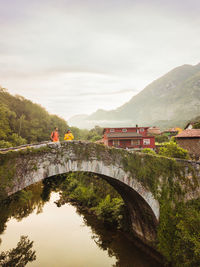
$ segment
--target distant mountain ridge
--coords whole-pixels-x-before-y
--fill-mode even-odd
[[[194,66],[190,65],[184,65],[176,68],[167,73],[167,74],[156,80],[143,89],[140,93],[131,98],[131,100],[115,110],[108,111],[102,110],[98,110],[94,113],[86,117],[87,116],[81,117],[81,121],[84,125],[88,125],[95,126],[93,125],[108,126],[131,126],[136,124],[143,125],[155,125],[163,127],[183,126],[187,121],[196,116],[200,115],[200,63]],[[68,122],[73,125],[73,118]],[[76,115],[76,124],[79,118]],[[80,124],[76,126],[82,127]]]

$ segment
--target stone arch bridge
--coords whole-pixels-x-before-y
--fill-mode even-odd
[[[0,191],[1,195],[10,195],[30,185],[49,177],[69,172],[83,171],[97,174],[113,186],[120,194],[124,200],[128,208],[130,217],[130,222],[134,234],[144,242],[149,244],[156,239],[156,227],[159,221],[160,207],[160,201],[162,198],[163,188],[168,188],[169,192],[169,197],[177,198],[181,201],[185,201],[194,198],[200,197],[200,162],[196,162],[181,160],[177,160],[140,153],[132,153],[128,151],[120,149],[105,147],[104,145],[77,141],[72,142],[48,143],[26,146],[10,149],[4,149],[0,150],[0,183],[1,187]]]

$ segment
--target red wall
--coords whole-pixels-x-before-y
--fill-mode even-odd
[[[107,133],[110,133],[110,129],[115,129],[115,132],[122,132],[122,129],[127,129],[127,132],[136,132],[138,129],[140,134],[142,135],[139,145],[131,145],[131,139],[126,139],[126,140],[122,138],[114,138],[117,140],[121,140],[119,141],[120,143],[115,147],[126,148],[153,148],[151,149],[155,148],[155,140],[154,136],[148,136],[147,131],[148,127],[140,127],[136,128],[136,127],[127,128],[123,127],[125,128],[105,128],[104,130],[104,134],[103,138],[104,144],[109,146],[113,146],[113,141],[108,139],[107,137]],[[144,139],[148,139],[150,140],[150,144],[146,145],[144,145],[143,141]],[[144,129],[145,130],[141,132],[140,129]],[[132,138],[134,140],[138,138]]]

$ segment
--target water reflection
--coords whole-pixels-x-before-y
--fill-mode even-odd
[[[126,234],[121,231],[117,230],[113,230],[107,226],[106,227],[92,215],[87,213],[83,209],[77,208],[77,212],[81,215],[84,215],[84,221],[87,226],[91,227],[92,231],[92,238],[99,248],[106,251],[110,257],[115,257],[116,261],[114,265],[111,266],[115,267],[161,267],[161,265],[144,253],[141,249],[137,248],[135,244],[128,238]]]
[[[16,248],[10,249],[10,250],[5,252],[1,252],[0,257],[0,266],[5,267],[13,267],[11,266],[20,267],[25,266],[26,264],[35,260],[36,260],[36,253],[33,249],[32,251],[33,243],[33,241],[28,240],[28,236],[21,236],[20,240],[17,244]]]
[[[68,266],[79,267],[90,266],[94,267],[97,266],[101,267],[105,266],[122,267],[156,267],[160,265],[139,250],[121,231],[113,230],[103,225],[101,221],[97,220],[95,216],[88,214],[87,211],[78,207],[74,207],[65,202],[60,203],[59,191],[60,191],[59,185],[63,183],[63,178],[55,180],[52,184],[52,180],[46,179],[43,183],[39,183],[24,190],[4,201],[0,203],[0,233],[3,233],[1,249],[7,250],[14,246],[12,243],[19,239],[19,234],[28,235],[34,242],[34,247],[37,253],[37,260],[29,266]],[[32,260],[35,256],[35,251],[31,250],[32,254],[28,254]],[[33,244],[30,240],[26,239],[28,248]],[[26,260],[26,250],[21,249]],[[25,260],[24,264],[18,266],[25,266]]]

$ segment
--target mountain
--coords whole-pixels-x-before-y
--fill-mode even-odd
[[[81,122],[86,125],[89,123],[90,125],[111,126],[132,126],[136,124],[145,126],[156,125],[162,128],[177,126],[182,126],[193,117],[200,115],[200,63],[194,66],[188,65],[180,66],[172,70],[143,89],[140,93],[135,96],[128,102],[116,109],[111,111],[99,110],[92,114],[84,118]],[[77,122],[79,118],[76,115],[76,125],[78,126]],[[73,125],[73,118],[69,122]]]

